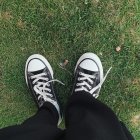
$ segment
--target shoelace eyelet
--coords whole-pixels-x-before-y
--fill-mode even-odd
[[[79,76],[80,75],[83,73],[79,72]]]
[[[78,81],[80,81],[80,78],[78,78]]]
[[[50,86],[49,82],[47,85],[48,86]]]
[[[92,84],[94,84],[93,80],[91,83]]]

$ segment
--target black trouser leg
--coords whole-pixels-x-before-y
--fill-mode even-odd
[[[127,138],[129,139],[127,140],[134,140],[134,139],[130,132],[129,131],[126,127],[124,123],[122,122],[120,122],[123,129]]]
[[[68,103],[68,105],[66,109],[66,113],[65,118],[66,116],[66,135],[65,133],[66,140],[133,140],[133,138],[129,132],[127,129],[127,135],[126,132],[117,118],[113,111],[105,105],[99,101],[93,98],[90,94],[84,93],[76,93],[72,95]]]
[[[23,122],[25,123],[22,123],[26,126],[27,124],[27,126],[32,125],[42,125],[40,124],[52,125],[57,126],[58,119],[58,115],[56,110],[54,106],[50,103],[45,103],[43,107],[39,110],[38,111],[34,116],[30,118]]]
[[[64,140],[64,134],[66,140],[133,140],[133,138],[128,130],[125,126],[120,123],[116,116],[111,109],[110,109],[105,105],[99,101],[95,99],[90,95],[85,93],[80,93],[78,94],[73,94],[70,99],[66,110],[66,126],[67,130],[63,131],[57,128],[57,125],[58,115],[55,108],[52,104],[48,103],[45,104],[44,108],[38,111],[38,113],[24,122],[23,124],[9,127],[0,130],[0,140],[55,140]]]
[[[21,125],[17,125],[5,128],[0,130],[0,140],[57,140],[62,139],[63,135],[63,131],[61,129],[57,128],[58,115],[56,110],[54,106],[50,103],[46,103],[43,108],[38,111],[37,114],[27,120],[22,124]]]

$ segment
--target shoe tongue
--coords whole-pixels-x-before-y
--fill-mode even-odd
[[[98,73],[96,74],[100,73],[97,71],[93,71],[87,70],[81,67],[80,68],[79,67],[80,71],[86,74],[92,75]]]
[[[30,73],[34,75],[36,75],[44,72],[45,69],[41,69],[41,70],[29,72]]]

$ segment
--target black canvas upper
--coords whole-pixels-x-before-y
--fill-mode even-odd
[[[85,69],[81,67],[80,66],[81,63],[78,64],[80,65],[78,65],[76,70],[75,73],[75,79],[74,83],[73,92],[72,93],[76,92],[75,91],[75,88],[79,87],[75,84],[79,83],[78,78],[83,77],[80,75],[80,71],[81,72],[85,74],[92,75],[96,76],[95,79],[91,79],[93,80],[93,84],[91,84],[88,80],[84,80],[93,88],[96,87],[100,82],[100,71],[92,71]],[[86,85],[84,86],[89,90],[90,90]],[[98,90],[96,90],[95,93],[92,94],[96,94]]]
[[[52,77],[50,72],[48,68],[46,67],[43,69],[38,71],[32,72],[27,72],[27,75],[28,85],[32,95],[35,100],[36,103],[39,108],[43,106],[44,102],[45,102],[43,98],[40,98],[40,100],[38,100],[38,96],[40,96],[36,94],[33,88],[36,83],[35,84],[31,83],[35,80],[30,78],[32,77],[31,76],[43,73],[47,73],[46,74],[44,77],[48,78],[48,81],[52,80]],[[57,100],[55,95],[54,90],[53,83],[52,82],[48,83],[50,84],[50,87],[49,87],[51,90],[51,92],[48,92],[54,96],[52,97],[48,97],[51,98],[56,101]],[[43,80],[39,80],[39,82],[43,82]],[[46,82],[45,80],[44,82]]]

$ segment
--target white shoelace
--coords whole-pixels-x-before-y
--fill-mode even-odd
[[[75,92],[80,91],[85,91],[91,94],[96,98],[100,95],[97,93],[98,94],[93,94],[96,90],[101,88],[102,85],[107,77],[107,76],[111,70],[113,68],[111,67],[110,67],[103,79],[101,82],[100,80],[100,82],[96,87],[92,88],[86,81],[86,80],[91,84],[93,84],[94,81],[92,80],[96,78],[96,76],[94,75],[89,75],[81,72],[78,74],[82,76],[78,78],[79,83],[76,84],[77,87],[79,87],[75,89]],[[88,89],[84,86],[86,86],[90,89]]]
[[[56,79],[55,79],[48,81],[50,80],[46,77],[43,76],[46,76],[46,73],[42,73],[40,74],[39,74],[31,76],[31,79],[34,79],[32,83],[35,84],[34,88],[33,88],[37,95],[40,95],[38,97],[38,101],[41,97],[42,98],[46,101],[48,101],[48,100],[52,102],[54,101],[50,99],[52,98],[50,97],[54,97],[53,96],[51,93],[50,95],[51,89],[49,88],[50,84],[49,83],[53,82],[57,82],[63,85],[65,84],[60,81]],[[43,82],[39,82],[39,80],[43,80]]]

